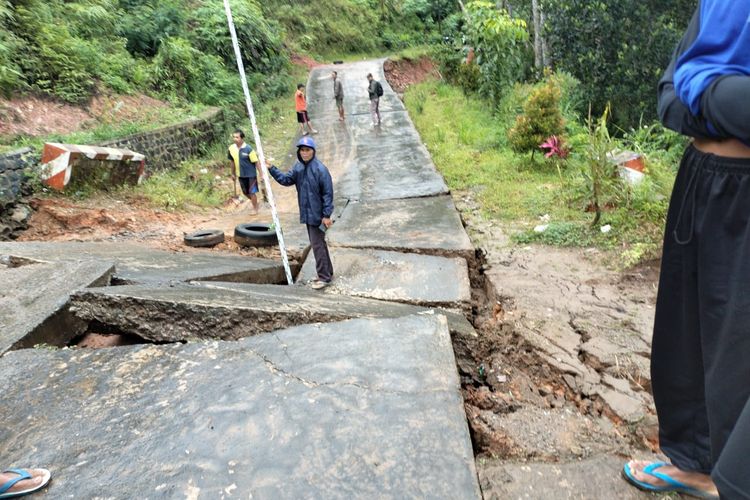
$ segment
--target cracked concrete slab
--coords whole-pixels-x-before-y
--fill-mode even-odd
[[[326,293],[331,293],[407,303],[418,305],[458,308],[470,313],[471,305],[471,291],[467,263],[463,258],[450,258],[386,251],[331,248],[330,252],[335,274],[333,285],[326,289]],[[317,277],[314,256],[310,252],[298,278],[298,282],[306,282]]]
[[[320,67],[313,70],[308,83],[308,108],[312,121],[319,132],[316,137],[319,143],[318,157],[336,173],[336,200],[376,200],[434,196],[448,193],[448,188],[432,161],[404,106],[389,86],[383,74],[383,59],[330,67]],[[384,95],[381,99],[381,126],[372,126],[369,110],[366,75],[370,72],[384,85]],[[331,75],[333,69],[337,70],[344,89],[345,122],[339,121],[334,99]]]
[[[12,255],[55,262],[83,258],[112,261],[116,263],[115,281],[122,283],[154,283],[196,280],[238,282],[271,283],[286,283],[282,263],[261,259],[217,254],[209,251],[173,252],[152,249],[144,246],[124,243],[89,242],[13,242],[0,244],[0,255]]]
[[[112,261],[71,261],[62,263],[37,262],[30,260],[23,260],[22,265],[15,266],[12,259],[6,259],[10,266],[0,265],[0,279],[3,283],[3,290],[0,294],[0,354],[14,348],[27,348],[42,343],[57,345],[63,345],[85,330],[85,324],[73,316],[68,310],[70,295],[76,291],[91,286],[106,286],[115,270]]]
[[[459,215],[450,196],[438,196],[436,197],[368,202],[351,202],[329,232],[328,239],[331,246],[403,251],[453,257],[463,257],[469,261],[474,258],[474,248],[464,228]]]
[[[356,297],[338,296],[318,292],[302,286],[281,286],[202,282],[169,286],[121,286],[85,290],[73,296],[72,309],[78,317],[86,321],[95,321],[151,341],[162,342],[207,339],[232,340],[301,324],[324,323],[363,317],[396,317],[418,313],[431,313],[430,309],[404,304],[386,302]],[[476,332],[463,315],[456,312],[442,311],[448,317],[451,331],[463,335],[476,336]]]
[[[449,190],[442,176],[436,169],[428,152],[423,144],[406,112],[394,112],[384,116],[381,126],[375,127],[368,125],[370,120],[367,116],[350,117],[346,130],[352,153],[345,158],[346,167],[343,175],[337,179],[336,190],[337,197],[362,201],[409,198],[447,194]],[[334,127],[341,126],[337,122]]]
[[[212,342],[156,346],[146,345],[97,350],[15,351],[0,358],[0,378],[5,381],[0,403],[6,409],[0,429],[0,443],[6,463],[42,463],[55,473],[47,492],[50,498],[279,498],[480,498],[480,494],[446,319],[437,315],[384,319],[360,319],[342,323],[303,326],[233,342]]]

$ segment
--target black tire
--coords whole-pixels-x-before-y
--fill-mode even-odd
[[[213,229],[207,229],[205,230],[200,230],[184,236],[184,242],[187,246],[196,247],[212,247],[225,241],[225,236],[223,230]]]
[[[338,65],[343,64],[344,61],[342,60],[336,60],[332,62],[334,63],[332,64]]]
[[[247,223],[236,226],[234,234],[234,241],[241,246],[252,247],[273,246],[278,244],[278,239],[275,230],[270,229],[271,225],[263,223]]]

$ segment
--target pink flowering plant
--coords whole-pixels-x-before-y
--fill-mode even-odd
[[[563,179],[561,165],[561,161],[564,161],[568,156],[571,150],[566,146],[565,146],[562,138],[555,135],[551,135],[540,145],[540,149],[545,150],[545,158],[549,159],[552,158],[557,169],[560,179],[562,185]]]
[[[546,141],[539,146],[541,149],[545,150],[545,158],[549,158],[556,157],[562,159],[566,159],[570,151],[564,144],[562,139],[555,135],[552,135],[546,139]]]

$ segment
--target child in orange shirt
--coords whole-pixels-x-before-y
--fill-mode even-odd
[[[304,93],[305,85],[301,83],[297,85],[297,90],[295,94],[295,106],[297,114],[297,119],[300,126],[300,132],[303,136],[309,133],[304,129],[306,124],[311,134],[317,134],[317,130],[314,129],[310,121],[308,116],[305,95]]]

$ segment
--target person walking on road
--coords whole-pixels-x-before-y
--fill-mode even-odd
[[[329,285],[333,278],[333,267],[325,238],[327,229],[331,227],[332,223],[331,217],[334,209],[333,198],[333,185],[330,173],[324,164],[316,158],[316,145],[312,137],[302,137],[297,144],[297,156],[298,160],[288,172],[281,172],[276,166],[270,166],[269,171],[271,176],[280,184],[284,186],[296,185],[300,215],[300,223],[306,224],[309,239],[315,259],[318,278],[312,282],[312,289],[322,289]]]
[[[622,472],[628,481],[641,489],[658,492],[676,491],[700,498],[750,499],[750,474],[746,460],[750,454],[750,244],[750,107],[746,104],[750,89],[750,0],[700,0],[699,5],[658,87],[659,114],[665,126],[693,139],[684,154],[674,186],[667,218],[653,335],[651,363],[652,389],[659,422],[659,443],[662,451],[670,462],[637,460],[626,463]]]
[[[255,215],[259,214],[257,194],[259,190],[258,178],[260,169],[259,160],[254,150],[244,142],[245,135],[242,130],[236,129],[232,134],[233,144],[229,146],[227,158],[231,161],[232,177],[235,182],[239,179],[239,184],[244,195],[251,201]]]
[[[368,91],[370,102],[370,110],[372,118],[372,122],[373,126],[380,125],[381,123],[381,116],[379,110],[379,100],[383,95],[383,88],[379,81],[375,80],[370,72],[367,77],[368,83],[369,81]]]
[[[300,133],[303,135],[307,135],[308,133],[317,134],[317,130],[314,129],[312,124],[309,119],[305,95],[305,85],[301,83],[297,85],[297,89],[295,93],[295,107],[297,115],[297,120],[300,127]],[[307,126],[307,131],[305,130],[305,126]]]
[[[332,72],[334,98],[335,100],[339,115],[339,120],[343,122],[345,118],[344,115],[343,99],[344,97],[343,87],[341,82],[336,71]]]

